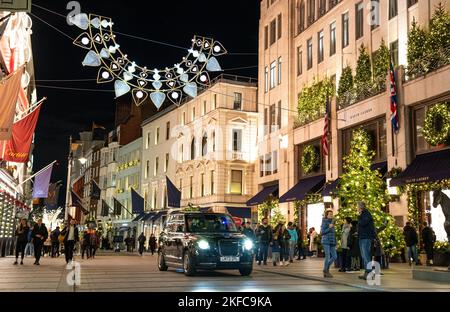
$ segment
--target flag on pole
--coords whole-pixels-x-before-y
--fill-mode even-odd
[[[168,200],[168,207],[177,208],[181,207],[180,206],[181,197],[181,193],[176,186],[172,183],[170,179],[166,176],[167,192]]]
[[[108,217],[111,210],[110,206],[107,204],[105,200],[102,200],[102,203],[101,216],[106,217]]]
[[[321,141],[322,145],[322,151],[324,156],[328,156],[329,154],[329,140],[330,120],[330,106],[329,99],[327,96],[326,107],[326,112],[324,120],[324,129]]]
[[[390,101],[391,119],[392,127],[394,133],[398,133],[399,129],[398,107],[397,97],[397,93],[396,80],[394,66],[392,61],[391,59],[390,66],[390,90],[391,94]]]
[[[122,214],[122,208],[124,208],[122,204],[115,198],[113,196],[114,206],[114,215],[119,216]]]
[[[91,180],[91,190],[90,195],[91,199],[100,200],[101,194],[101,190],[99,186],[98,185],[95,180]]]
[[[133,188],[131,188],[131,192],[132,208],[132,213],[135,214],[140,214],[144,212],[144,198],[139,195]]]
[[[42,104],[39,104],[33,111],[25,117],[19,121],[13,124],[12,129],[12,136],[10,140],[6,142],[3,155],[3,160],[7,161],[20,163],[24,163],[28,162],[29,158],[30,150],[32,142],[40,111]]]
[[[58,205],[58,203],[59,193],[61,185],[58,183],[51,183],[49,187],[47,199],[46,197],[45,202],[45,206],[46,206],[48,210],[56,210]]]
[[[52,164],[48,166],[38,174],[35,177],[33,191],[33,198],[46,198],[48,197],[50,181],[53,167],[53,164]]]
[[[84,208],[82,201],[82,200],[72,189],[71,192],[72,206],[74,206],[81,209],[81,210],[85,215],[89,214],[89,212],[88,210]]]
[[[21,88],[21,80],[23,73],[24,67],[21,68],[7,77],[2,79],[0,83],[0,140],[9,140],[12,138],[13,130],[13,125],[16,108],[17,101],[19,96],[19,92]]]

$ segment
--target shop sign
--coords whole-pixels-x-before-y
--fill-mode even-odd
[[[6,11],[21,12],[19,11],[26,12],[31,12],[31,0],[0,0],[0,11]]]

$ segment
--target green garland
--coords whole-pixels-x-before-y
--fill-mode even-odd
[[[307,174],[311,173],[319,164],[319,158],[316,151],[315,147],[313,145],[309,145],[304,148],[302,157],[301,162],[302,168],[304,173]]]
[[[269,199],[262,204],[258,206],[258,222],[261,223],[263,218],[266,216],[270,218],[271,214],[271,211],[277,207],[278,205],[278,200],[273,199]]]
[[[442,144],[446,142],[450,136],[450,111],[447,103],[438,103],[430,108],[427,112],[424,125],[423,132],[425,139],[430,145],[435,146]]]

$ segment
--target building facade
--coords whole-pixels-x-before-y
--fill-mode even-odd
[[[254,174],[254,164],[257,154],[255,147],[257,130],[256,82],[247,78],[221,75],[212,82],[211,86],[193,99],[186,101],[179,106],[170,106],[145,120],[142,126],[143,137],[142,146],[142,195],[146,202],[146,211],[160,211],[168,208],[167,177],[181,192],[181,208],[191,205],[219,212],[227,212],[227,207],[248,209],[245,203],[253,194]],[[163,217],[157,222],[152,222],[146,228],[147,233],[158,233]]]
[[[259,111],[258,144],[260,161],[257,165],[256,188],[260,191],[275,185],[271,195],[277,198],[303,183],[309,187],[301,192],[323,192],[330,184],[336,183],[343,172],[343,157],[348,154],[353,129],[364,128],[369,134],[374,144],[375,155],[373,167],[389,173],[394,168],[408,169],[422,153],[439,152],[424,141],[422,131],[426,108],[448,99],[449,88],[443,83],[449,70],[445,66],[429,76],[413,79],[406,75],[407,61],[408,35],[414,21],[426,29],[434,12],[440,1],[429,0],[423,1],[401,0],[377,1],[323,0],[262,0],[261,5],[261,15],[259,31],[259,80],[258,91]],[[400,128],[398,133],[394,134],[390,120],[391,89],[388,73],[377,91],[364,94],[350,101],[343,101],[335,96],[330,96],[330,121],[329,156],[323,156],[321,138],[324,131],[325,101],[320,111],[311,113],[309,120],[299,120],[299,97],[304,89],[316,83],[328,80],[338,89],[344,67],[350,66],[354,76],[362,44],[373,61],[383,42],[387,45],[396,70],[396,75]],[[340,202],[335,198],[332,203],[316,202],[311,208],[301,207],[299,211],[303,228],[309,228],[321,215],[325,206],[329,205],[338,210]],[[389,211],[395,218],[398,226],[403,226],[408,217],[408,196],[404,194],[389,204]],[[319,159],[314,170],[306,172],[301,164],[302,156],[311,145]],[[278,205],[282,212],[289,220],[294,220],[298,196],[288,198]],[[423,205],[429,207],[430,197],[426,194],[427,199]],[[320,211],[316,217],[312,217],[313,211]],[[430,208],[422,207],[423,212]],[[445,3],[447,10],[450,4]]]

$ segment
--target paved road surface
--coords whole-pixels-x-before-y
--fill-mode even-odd
[[[368,286],[364,281],[358,280],[356,274],[335,273],[335,279],[322,279],[321,274],[321,259],[311,259],[303,261],[297,261],[287,267],[255,266],[254,271],[250,277],[241,277],[238,271],[200,272],[197,276],[187,277],[178,270],[171,268],[166,272],[159,272],[156,263],[156,256],[144,255],[143,257],[123,253],[119,254],[102,254],[91,260],[82,260],[76,257],[81,267],[81,285],[74,288],[67,284],[66,279],[68,272],[63,257],[55,259],[49,258],[42,258],[40,266],[33,266],[34,259],[27,257],[24,266],[12,266],[13,258],[0,258],[0,291],[40,291],[45,292],[66,291],[100,292],[107,291],[134,292],[138,291],[153,292],[190,291],[262,292],[266,291],[283,292],[302,292],[343,291],[347,292],[362,291],[401,290],[450,291],[450,285],[415,281],[410,278],[410,272],[408,267],[388,271],[383,278],[383,284],[379,287]]]

